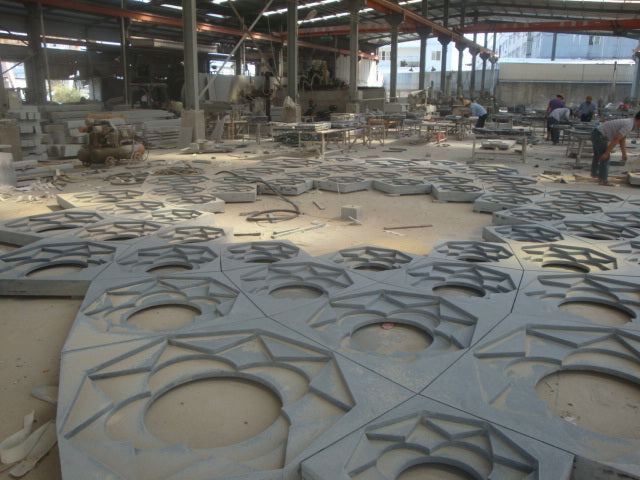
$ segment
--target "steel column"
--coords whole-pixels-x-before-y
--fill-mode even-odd
[[[358,84],[358,66],[359,34],[358,30],[359,26],[359,12],[362,6],[362,0],[353,0],[349,3],[350,15],[350,32],[349,43],[350,47],[349,64],[349,101],[355,104],[358,100],[357,90]]]
[[[496,64],[498,60],[498,57],[494,55],[490,57],[491,64],[491,95],[494,99],[494,103],[495,101],[495,76]],[[497,36],[494,32],[493,39],[493,49],[495,52],[496,46],[496,44]]]
[[[42,44],[42,28],[40,22],[40,13],[42,9],[41,5],[36,5],[28,8],[27,24],[28,42],[33,55],[25,61],[25,71],[27,82],[27,102],[33,104],[41,104],[46,102],[46,81],[44,75],[45,71],[43,59]]]
[[[199,106],[198,90],[197,49],[196,0],[183,0],[183,31],[184,53],[185,80],[184,97],[184,108],[187,110],[197,110]]]
[[[486,69],[487,65],[486,63],[489,57],[487,53],[481,51],[480,56],[482,60],[482,65],[481,84],[480,91],[483,96],[485,92],[486,80]],[[484,45],[486,49],[488,42],[488,33],[485,32],[484,37]]]
[[[389,97],[389,102],[397,102],[397,78],[398,56],[398,42],[399,26],[404,19],[403,15],[395,13],[391,13],[386,18],[387,23],[391,26],[391,38],[390,61],[390,74]]]
[[[462,83],[463,53],[466,47],[466,43],[456,42],[455,46],[458,51],[458,67],[457,72],[456,95],[461,97],[463,88]],[[460,28],[463,28],[465,23],[465,7],[463,3],[461,7],[460,18]]]
[[[287,61],[288,95],[297,105],[298,101],[298,42],[297,35],[298,23],[297,25],[298,17],[297,13],[298,4],[298,0],[288,0],[287,21]]]
[[[471,71],[470,84],[469,89],[469,93],[471,98],[475,98],[475,86],[476,68],[477,54],[477,50],[471,50],[470,53],[472,54]],[[474,33],[474,42],[475,42],[477,34]]]
[[[421,90],[425,90],[426,76],[425,72],[426,68],[426,57],[427,41],[429,36],[432,32],[432,28],[424,26],[418,26],[416,29],[420,36],[420,46],[419,69],[419,83],[418,88]],[[423,17],[428,17],[428,12],[429,0],[422,0],[421,7],[421,13]]]
[[[120,17],[120,31],[121,53],[122,69],[124,88],[124,103],[130,107],[132,103],[131,92],[131,86],[129,65],[128,52],[128,32],[127,19],[123,17]],[[121,8],[125,10],[125,0],[121,0]]]
[[[448,44],[452,39],[452,36],[440,35],[438,39],[442,46],[441,61],[441,68],[440,89],[443,95],[445,95],[446,91],[447,56]],[[446,29],[448,27],[449,13],[449,0],[444,0],[443,5],[443,25]]]
[[[632,83],[630,96],[632,101],[637,104],[640,104],[640,45],[634,52],[635,67],[634,70],[634,79]]]
[[[390,77],[389,100],[391,102],[397,102],[397,81],[398,59],[398,24],[394,25],[391,25],[391,39],[390,62]]]

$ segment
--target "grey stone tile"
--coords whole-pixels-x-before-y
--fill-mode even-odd
[[[265,265],[261,265],[250,268],[229,271],[225,270],[230,279],[267,315],[271,315],[292,310],[297,310],[318,304],[325,304],[329,299],[350,287],[364,286],[374,282],[370,279],[356,274],[344,267],[335,265],[329,262],[318,259],[295,258]]]
[[[522,268],[509,245],[502,243],[452,240],[437,244],[430,252],[428,256],[431,259],[438,259],[455,260],[467,262],[475,264],[482,263],[489,265],[516,269],[521,270]]]
[[[409,178],[392,178],[390,179],[378,180],[374,179],[372,185],[373,189],[386,193],[398,195],[404,195],[425,194],[430,193],[432,189],[432,185],[424,182],[422,180]]]
[[[382,281],[397,276],[395,275],[417,261],[419,257],[396,250],[368,245],[347,248],[318,257],[334,264],[348,268],[355,271],[359,274],[377,281]]]
[[[640,328],[640,285],[637,277],[613,276],[598,273],[594,274],[538,272],[526,272],[521,285],[514,311],[527,312],[536,312],[543,318],[547,316],[555,318],[568,313],[576,317],[577,321],[602,325],[619,325],[635,329]]]
[[[102,478],[170,478],[191,479],[216,478],[273,479],[292,480],[299,479],[299,463],[411,397],[410,392],[268,319],[257,319],[242,325],[221,325],[214,330],[203,328],[196,332],[65,352],[62,361],[65,373],[61,385],[62,397],[58,409],[58,425],[63,459],[69,457],[69,462],[62,462],[64,479],[86,478],[86,469],[95,462]],[[259,433],[244,441],[216,446],[186,444],[178,438],[159,438],[146,426],[146,414],[161,395],[187,387],[194,382],[212,382],[225,378],[237,379],[267,390],[279,400],[280,408],[273,422]],[[203,399],[209,407],[215,399]],[[184,415],[199,415],[195,410]]]
[[[484,190],[482,186],[474,184],[453,184],[433,183],[431,195],[439,202],[466,202],[470,203],[475,201],[479,197],[484,194]]]
[[[473,211],[481,213],[490,213],[520,206],[533,204],[532,199],[528,197],[514,194],[502,193],[485,193],[474,201]]]
[[[255,242],[235,243],[224,246],[221,250],[221,263],[223,271],[229,271],[239,269],[255,267],[260,264],[271,264],[285,260],[298,259],[310,259],[308,254],[291,242],[283,241],[268,241],[264,242]]]
[[[415,392],[419,391],[451,365],[462,353],[491,329],[506,315],[488,305],[479,311],[476,305],[457,298],[444,298],[423,293],[416,289],[377,283],[360,289],[352,288],[331,297],[328,302],[318,303],[303,310],[292,310],[272,315],[276,321],[290,327],[363,366]]]
[[[543,270],[571,272],[594,273],[606,272],[613,275],[630,275],[629,265],[624,264],[620,256],[606,250],[582,241],[573,239],[568,239],[560,242],[512,245],[513,251],[525,270]]]
[[[576,237],[588,243],[600,244],[607,242],[636,239],[640,236],[640,230],[627,227],[625,225],[612,222],[606,222],[581,216],[574,215],[568,216],[561,220],[544,223],[543,224],[560,231],[563,235],[568,236]]]
[[[81,296],[85,294],[92,280],[113,262],[122,247],[111,244],[82,240],[72,237],[59,236],[55,239],[48,239],[33,243],[0,256],[0,290],[3,295],[40,296]]]
[[[501,211],[494,212],[492,216],[492,220],[495,225],[502,225],[546,222],[555,221],[559,221],[565,218],[568,215],[562,213],[546,210],[539,207],[531,206],[529,207],[523,207],[513,208]]]
[[[341,193],[348,193],[365,190],[369,190],[371,188],[372,180],[353,175],[343,175],[341,176],[335,176],[327,177],[323,179],[319,179],[316,183],[317,188],[323,190]]]
[[[565,240],[565,238],[562,233],[554,229],[538,223],[529,223],[525,224],[511,224],[495,226],[484,226],[482,235],[484,240],[491,242],[518,243],[548,243]]]
[[[16,245],[25,245],[40,240],[60,235],[67,235],[70,231],[94,224],[107,219],[106,215],[99,213],[94,210],[84,209],[69,209],[48,213],[28,216],[15,219],[4,222],[0,227],[0,241],[6,243]]]
[[[602,425],[588,428],[581,426],[583,419],[557,415],[548,410],[547,403],[536,394],[536,386],[563,372],[590,372],[627,380],[636,384],[640,383],[639,352],[640,338],[637,333],[621,328],[587,325],[548,316],[529,316],[514,314],[506,319],[490,334],[422,392],[426,396],[478,416],[492,423],[516,430],[525,435],[574,454],[579,459],[586,459],[612,466],[632,475],[637,475],[640,458],[640,439],[608,436]]]
[[[131,339],[150,337],[162,334],[188,331],[203,325],[226,323],[233,321],[239,322],[262,316],[261,311],[220,272],[203,272],[157,275],[145,274],[123,278],[107,271],[93,282],[89,289],[65,344],[64,350],[73,350],[120,342]],[[149,314],[140,318],[141,311]]]
[[[354,478],[365,480],[394,480],[414,466],[443,465],[450,467],[461,476],[486,479],[542,479],[569,480],[573,464],[573,457],[563,450],[552,447],[510,430],[499,427],[486,421],[421,396],[416,396],[302,463],[302,479],[307,480],[326,480]],[[438,476],[437,470],[431,473]]]

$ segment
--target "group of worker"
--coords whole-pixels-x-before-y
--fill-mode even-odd
[[[547,118],[547,140],[551,140],[555,146],[559,141],[559,130],[556,125],[570,122],[571,114],[571,110],[565,106],[563,94],[557,94],[548,104],[545,114]],[[584,101],[578,106],[577,113],[580,117],[580,121],[585,122],[591,122],[597,110],[596,106],[592,101],[592,97],[588,95]]]
[[[629,133],[640,129],[640,110],[633,117],[610,120],[601,124],[596,123],[591,135],[593,147],[593,157],[591,167],[591,178],[597,178],[600,185],[611,185],[608,181],[608,175],[610,159],[610,155],[616,145],[620,145],[623,165],[627,160],[626,137]],[[547,140],[551,140],[554,145],[558,144],[560,131],[557,127],[558,124],[570,122],[571,110],[565,106],[563,93],[558,95],[549,101],[545,114],[547,118]],[[591,122],[597,110],[591,96],[587,96],[584,101],[576,108],[582,122]],[[487,110],[473,100],[465,100],[464,105],[470,109],[470,115],[477,117],[476,128],[483,128],[488,115]]]
[[[640,130],[640,110],[634,117],[610,120],[596,125],[591,133],[591,137],[593,148],[593,157],[591,167],[591,178],[597,178],[600,185],[611,185],[608,181],[608,175],[610,160],[610,155],[616,145],[620,146],[623,164],[627,163],[626,137],[630,132]],[[560,123],[569,123],[571,112],[564,104],[564,98],[562,94],[558,94],[549,103],[546,110],[547,122],[547,137],[556,145],[559,141],[559,129],[553,127]],[[580,116],[580,120],[584,122],[591,122],[597,110],[592,101],[592,97],[588,96],[580,105],[577,111]]]

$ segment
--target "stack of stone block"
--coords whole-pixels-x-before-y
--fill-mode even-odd
[[[42,131],[40,123],[41,116],[36,106],[21,106],[20,108],[8,110],[8,115],[18,121],[20,132],[20,143],[22,151],[22,156],[23,160],[47,160],[46,148],[42,143]]]
[[[62,123],[56,123],[45,125],[44,129],[45,133],[44,141],[47,145],[47,152],[50,158],[76,158],[80,149],[84,144],[88,143],[88,134],[81,129],[85,126],[85,120],[81,119],[66,120]]]

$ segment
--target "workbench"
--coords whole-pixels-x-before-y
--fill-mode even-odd
[[[568,129],[565,133],[567,137],[567,142],[566,157],[574,157],[576,160],[576,165],[578,165],[581,159],[591,160],[593,156],[593,148],[591,142],[591,131],[585,130]]]
[[[254,132],[256,141],[259,145],[263,133],[269,133],[270,131],[271,123],[267,122],[252,122],[245,120],[232,120],[225,124],[227,131],[227,137],[230,141],[241,135],[243,139],[245,134],[251,139],[251,130]]]
[[[478,135],[474,135],[471,159],[468,163],[473,163],[477,160],[489,160],[498,162],[506,158],[512,158],[518,160],[526,164],[527,146],[528,140],[527,135],[519,136],[494,136],[493,139],[506,140],[521,140],[522,144],[522,149],[519,153],[511,147],[507,150],[483,149],[480,144],[478,148],[477,143],[480,139]],[[488,140],[484,135],[483,139]]]
[[[343,150],[351,148],[353,144],[350,139],[356,134],[357,127],[351,127],[347,128],[334,128],[314,131],[312,130],[304,130],[293,128],[278,128],[273,135],[297,135],[298,139],[297,146],[301,147],[309,145],[319,145],[320,155],[324,160],[327,149],[327,145],[331,143],[335,144],[337,148]]]

